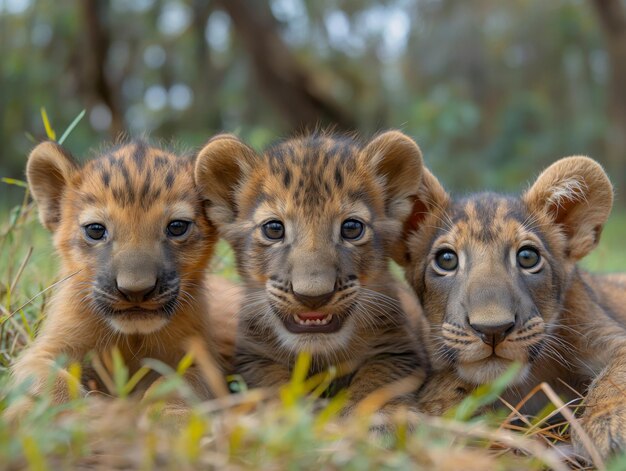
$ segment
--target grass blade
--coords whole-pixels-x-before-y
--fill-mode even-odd
[[[83,118],[87,110],[83,109],[66,129],[61,136],[58,141],[59,144],[63,144],[69,135]]]
[[[56,139],[56,134],[52,127],[51,126],[47,113],[44,107],[41,107],[41,113],[42,119],[48,139],[55,141]]]
[[[25,188],[29,188],[28,187],[27,183],[21,180],[15,179],[14,178],[2,177],[0,180],[5,183],[18,186]]]

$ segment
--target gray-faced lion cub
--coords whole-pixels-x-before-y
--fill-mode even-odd
[[[431,173],[425,171],[411,221],[407,252],[403,258],[408,280],[420,299],[431,326],[431,337],[437,338],[432,354],[438,373],[421,396],[421,409],[432,410],[443,404],[450,405],[460,398],[458,386],[467,389],[493,380],[513,362],[522,363],[522,370],[516,382],[504,395],[514,405],[541,381],[546,381],[561,394],[571,397],[571,392],[559,379],[585,394],[582,426],[603,457],[626,446],[626,275],[591,275],[575,264],[596,246],[612,206],[613,197],[612,186],[600,165],[587,157],[567,157],[552,164],[520,198],[484,192],[460,199],[451,198]],[[574,441],[580,451],[584,452],[581,437],[575,436]],[[542,405],[538,394],[536,404],[530,404],[529,413]]]
[[[271,147],[260,155],[232,135],[218,136],[211,140],[196,158],[196,181],[207,201],[209,215],[235,250],[238,268],[247,289],[241,312],[235,357],[235,368],[250,387],[275,386],[289,381],[298,352],[308,351],[312,356],[311,374],[322,372],[334,365],[349,363],[354,368],[336,382],[336,387],[347,387],[352,405],[379,388],[407,377],[413,377],[415,390],[421,385],[429,366],[423,347],[410,332],[406,314],[399,302],[396,285],[389,271],[389,259],[400,237],[418,188],[422,170],[422,158],[418,146],[401,132],[383,133],[364,146],[352,138],[321,133],[291,139]],[[413,393],[395,399],[390,404],[414,404]]]

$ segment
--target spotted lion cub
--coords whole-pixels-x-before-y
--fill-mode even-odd
[[[60,283],[40,332],[35,341],[12,366],[12,374],[14,383],[30,382],[30,395],[40,394],[53,371],[57,370],[52,393],[57,403],[68,400],[68,381],[72,380],[66,371],[53,366],[59,357],[65,356],[68,361],[81,362],[88,352],[107,353],[115,346],[120,350],[132,375],[140,366],[143,359],[150,356],[174,368],[186,352],[188,338],[200,335],[211,348],[207,298],[203,286],[206,268],[213,251],[217,233],[204,214],[201,196],[193,184],[193,161],[140,142],[128,143],[112,149],[81,166],[60,145],[45,141],[35,148],[28,159],[27,172],[29,187],[38,206],[41,223],[53,233],[56,250],[61,258]],[[200,396],[210,396],[210,388],[191,367],[188,378]],[[26,399],[9,413],[17,413],[30,407]],[[149,375],[142,384],[155,378]]]
[[[591,275],[575,265],[596,246],[612,206],[613,196],[611,183],[600,165],[587,157],[567,157],[552,164],[520,198],[483,192],[461,199],[452,199],[429,172],[425,172],[412,220],[415,231],[409,235],[406,259],[408,280],[415,290],[432,325],[432,336],[440,340],[433,353],[437,370],[443,371],[421,397],[423,409],[456,394],[465,382],[469,387],[492,381],[514,362],[521,362],[522,370],[504,398],[515,405],[535,386],[544,380],[562,395],[571,397],[571,391],[562,382],[586,393],[582,427],[603,457],[626,446],[626,275]],[[544,405],[538,398],[526,411],[532,414]],[[579,451],[588,454],[580,437],[574,436]]]
[[[409,216],[422,171],[422,154],[414,142],[401,132],[383,133],[364,147],[351,138],[317,134],[291,139],[270,148],[260,155],[232,135],[224,135],[213,138],[197,156],[195,173],[196,181],[208,203],[210,217],[234,249],[239,270],[248,291],[241,311],[234,366],[250,387],[276,386],[288,381],[298,352],[308,351],[312,356],[311,375],[325,370],[330,366],[349,363],[354,368],[330,388],[347,387],[353,404],[379,388],[400,379],[413,377],[416,390],[422,382],[428,368],[427,357],[411,334],[388,265],[390,256],[401,236],[405,219]],[[395,401],[409,401],[411,393]]]

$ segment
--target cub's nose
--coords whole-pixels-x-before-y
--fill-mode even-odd
[[[495,348],[498,344],[502,342],[514,328],[515,322],[512,320],[498,323],[470,323],[471,328],[478,333],[479,336],[484,343]]]
[[[149,299],[156,290],[157,282],[157,278],[149,278],[137,280],[131,280],[119,278],[116,281],[117,290],[130,302],[140,303]]]
[[[334,293],[334,290],[320,295],[307,295],[303,294],[293,291],[294,297],[301,303],[311,309],[315,309],[320,307],[326,304],[332,297]]]

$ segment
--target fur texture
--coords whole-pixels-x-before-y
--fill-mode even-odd
[[[494,380],[514,361],[522,363],[522,372],[504,397],[513,404],[519,401],[539,382],[546,381],[561,394],[571,397],[571,392],[559,380],[587,393],[582,421],[585,430],[604,457],[626,445],[626,276],[594,276],[581,271],[575,264],[596,246],[612,205],[612,187],[601,166],[587,157],[568,157],[555,163],[542,173],[532,187],[519,198],[483,192],[458,200],[451,198],[429,172],[425,173],[412,218],[407,252],[403,258],[408,279],[420,299],[431,325],[432,355],[438,372],[421,394],[420,409],[440,413],[464,397],[474,386]],[[456,256],[457,266],[450,270],[449,255],[442,254],[451,252]],[[531,413],[543,405],[537,401],[527,409]],[[573,441],[585,455],[580,438],[575,436]]]
[[[311,375],[337,365],[349,365],[349,372],[338,380],[335,388],[347,386],[353,404],[388,383],[410,376],[420,385],[428,369],[426,354],[410,332],[407,316],[400,304],[396,286],[388,269],[389,258],[397,245],[417,191],[422,169],[421,153],[416,144],[402,133],[392,131],[381,135],[364,146],[352,138],[317,134],[292,139],[271,147],[261,156],[234,137],[226,134],[212,139],[199,154],[196,165],[196,184],[203,189],[210,217],[235,250],[239,271],[246,287],[246,297],[241,310],[235,362],[237,371],[251,387],[275,386],[288,381],[298,352],[306,351],[312,354]],[[410,402],[409,394],[398,401]]]
[[[83,362],[88,352],[93,352],[105,366],[110,363],[110,350],[115,347],[119,349],[132,375],[146,357],[155,358],[174,368],[184,355],[190,338],[200,336],[213,354],[213,345],[207,313],[209,297],[205,291],[205,270],[212,255],[216,232],[204,213],[202,199],[193,182],[193,161],[139,141],[120,145],[81,166],[61,147],[51,142],[44,142],[33,150],[28,160],[27,175],[30,189],[38,206],[41,222],[53,233],[56,250],[61,259],[60,284],[36,340],[19,358],[12,368],[13,381],[17,383],[30,382],[29,393],[39,395],[52,374],[56,375],[53,391],[56,402],[67,401],[69,374],[54,364],[61,357],[70,362]],[[210,387],[192,367],[188,376],[200,397],[211,397]],[[83,392],[98,382],[86,363],[82,387]],[[145,389],[156,377],[150,373],[137,389]],[[29,407],[29,400],[8,412],[18,414]],[[230,291],[232,296],[236,307],[236,292]]]

